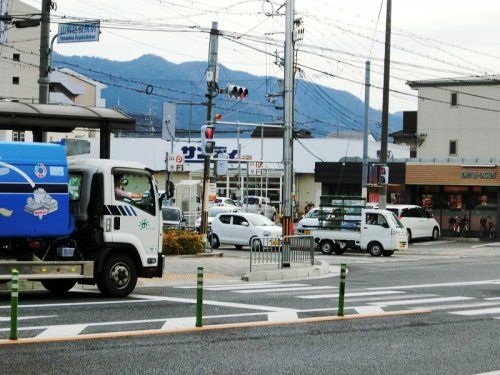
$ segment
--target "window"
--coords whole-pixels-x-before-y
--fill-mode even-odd
[[[12,134],[12,141],[17,142],[24,142],[25,140],[25,132],[23,131],[13,131]]]
[[[164,208],[166,207],[162,208],[162,212],[163,220],[166,221],[180,221],[181,219],[180,211],[178,209],[174,208]]]
[[[403,209],[401,216],[401,217],[406,218],[421,218],[420,209],[416,207],[414,208]]]
[[[231,215],[221,215],[219,218],[220,222],[224,224],[230,224],[231,219]]]
[[[233,216],[233,225],[244,225],[248,226],[248,222],[244,217],[238,216]]]
[[[14,53],[13,56],[12,60],[15,61],[20,61],[20,54],[18,53]]]
[[[79,201],[81,196],[81,192],[82,184],[83,177],[82,174],[70,174],[69,177],[68,191],[70,196],[70,201]]]
[[[18,85],[20,82],[20,81],[19,77],[12,77],[12,82],[14,85]]]
[[[457,145],[458,141],[456,140],[450,140],[449,143],[449,155],[452,156],[456,156],[457,154]]]
[[[114,184],[115,200],[122,201],[140,209],[154,216],[156,212],[155,192],[150,175],[139,171],[114,171]]]
[[[385,217],[381,214],[368,213],[367,215],[366,213],[366,223],[369,225],[373,225],[382,226],[387,225],[387,221]]]
[[[451,106],[453,107],[457,107],[458,105],[458,93],[454,92],[455,93],[451,93]]]

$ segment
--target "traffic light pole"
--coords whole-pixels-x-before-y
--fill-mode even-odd
[[[217,78],[217,66],[218,44],[218,35],[219,37],[218,23],[214,21],[210,32],[209,52],[207,74],[207,92],[206,96],[208,100],[207,105],[207,123],[211,123],[213,115],[212,114],[214,93],[216,92]],[[203,182],[202,187],[202,210],[200,232],[203,241],[206,245],[207,236],[208,218],[208,214],[207,210],[208,206],[208,193],[207,189],[208,185],[210,166],[210,155],[205,153],[204,160]]]
[[[392,0],[387,0],[386,28],[385,45],[384,73],[383,90],[382,117],[381,146],[380,162],[383,166],[387,164],[388,134],[388,123],[389,101],[390,68],[391,33],[391,24]],[[387,184],[382,184],[379,191],[379,205],[380,209],[385,209],[387,202]]]
[[[286,0],[286,6],[285,37],[285,56],[284,89],[284,129],[283,152],[284,175],[283,184],[283,194],[282,198],[283,210],[282,230],[283,236],[287,236],[291,234],[291,229],[293,224],[292,213],[292,207],[293,161],[292,157],[293,149],[293,112],[294,88],[293,84],[294,76],[294,52],[293,39],[294,17],[294,0]]]
[[[49,76],[49,56],[50,52],[49,48],[50,30],[50,14],[51,0],[42,0],[41,9],[40,36],[40,47],[39,70],[39,76],[38,80],[39,88],[39,104],[45,104],[49,103],[49,85],[50,81]],[[45,134],[41,131],[33,131],[33,137],[35,142],[41,142],[45,141]]]

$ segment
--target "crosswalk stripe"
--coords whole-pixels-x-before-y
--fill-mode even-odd
[[[423,284],[407,285],[384,287],[372,287],[366,289],[373,290],[384,290],[391,289],[389,290],[410,289],[428,288],[439,287],[453,287],[464,286],[487,285],[495,285],[500,283],[500,279],[495,279],[493,280],[474,281],[464,282],[437,283],[435,284]]]
[[[468,308],[480,307],[493,306],[499,306],[500,302],[477,302],[479,303],[467,304],[460,304],[448,305],[430,306],[418,307],[418,309],[433,310],[442,310]]]
[[[164,330],[169,330],[186,328],[190,328],[195,326],[195,322],[196,318],[194,317],[183,317],[181,318],[174,318],[168,319],[162,327],[161,329]]]
[[[268,285],[266,286],[284,285],[286,285],[285,284],[274,282],[264,282],[250,283],[240,282],[242,283],[230,284],[207,284],[206,287],[215,288],[229,288],[234,287],[238,288],[242,287],[263,286]],[[182,285],[178,286],[173,287],[176,289],[196,289],[196,285]]]
[[[357,306],[352,308],[359,314],[377,314],[386,312],[380,307],[376,306]]]
[[[423,303],[435,303],[446,302],[457,301],[470,300],[475,298],[469,297],[455,296],[457,297],[447,297],[433,298],[408,300],[388,301],[374,302],[368,303],[371,305],[383,307],[387,306],[400,305],[411,305]]]
[[[288,288],[284,287],[276,288],[261,289],[253,290],[241,290],[233,291],[236,293],[247,294],[254,293],[258,293],[281,292],[298,291],[315,290],[321,290],[338,289],[338,287],[326,286],[307,286],[303,287],[294,287]]]
[[[287,321],[298,320],[298,316],[296,312],[288,311],[290,312],[278,312],[268,313],[268,321],[271,322],[283,322]]]
[[[76,336],[81,333],[84,329],[88,327],[88,324],[71,324],[67,325],[60,325],[52,326],[46,329],[35,337],[40,338],[46,338],[67,337],[72,337]]]
[[[262,285],[249,285],[251,286],[243,285],[236,286],[218,287],[207,286],[204,289],[212,291],[225,291],[240,290],[245,289],[243,290],[262,289],[267,289],[273,287],[291,288],[292,287],[305,287],[310,285],[308,284],[266,284]]]
[[[480,309],[472,310],[468,310],[449,312],[452,314],[456,315],[469,316],[478,315],[491,314],[495,314],[500,313],[500,307],[495,307],[497,308]]]
[[[361,292],[349,293],[345,293],[345,297],[354,297],[367,296],[384,295],[399,294],[403,294],[406,292],[398,291],[374,291],[370,292]],[[339,294],[319,294],[317,295],[311,295],[297,296],[297,298],[308,299],[318,299],[333,298],[337,298]]]

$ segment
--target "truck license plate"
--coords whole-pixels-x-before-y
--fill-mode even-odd
[[[400,249],[404,249],[406,245],[406,243],[404,242],[400,242]]]
[[[311,234],[311,230],[305,230],[302,232],[306,235],[310,235]]]

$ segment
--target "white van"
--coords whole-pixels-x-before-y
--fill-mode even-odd
[[[407,229],[409,241],[419,238],[430,238],[433,240],[437,240],[441,233],[439,224],[438,223],[431,214],[424,210],[420,206],[414,205],[407,205],[400,204],[396,205],[387,205],[386,209],[394,213]]]

